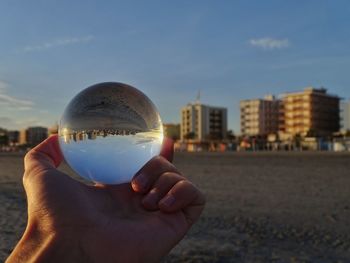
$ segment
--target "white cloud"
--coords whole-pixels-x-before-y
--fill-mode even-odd
[[[290,43],[288,39],[275,39],[267,37],[263,38],[255,39],[252,39],[249,41],[250,45],[267,50],[279,49],[286,48],[290,46]]]
[[[71,45],[82,43],[86,43],[91,41],[95,38],[91,35],[87,35],[89,36],[79,37],[73,37],[57,39],[49,42],[44,43],[37,45],[30,45],[23,48],[19,51],[26,52],[32,52],[45,50],[50,49],[55,47]]]
[[[27,110],[31,109],[34,104],[32,101],[16,98],[7,94],[6,93],[6,89],[7,89],[9,85],[6,82],[0,81],[0,106],[4,107],[8,109]]]
[[[0,93],[0,105],[2,106],[6,106],[9,108],[14,108],[20,110],[26,110],[31,109],[31,108],[34,104],[32,101],[20,99],[13,97],[3,93]]]
[[[18,99],[14,97],[10,96],[6,94],[0,93],[0,105],[5,106],[16,108],[20,110],[25,110],[31,108],[34,104],[33,102],[28,100]]]

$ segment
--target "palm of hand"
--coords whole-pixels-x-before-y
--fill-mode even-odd
[[[183,211],[172,213],[164,213],[159,210],[153,211],[146,210],[141,204],[143,195],[134,191],[129,184],[113,186],[88,186],[73,180],[59,171],[50,171],[50,179],[36,183],[38,192],[43,193],[37,197],[42,201],[36,203],[36,208],[38,219],[46,221],[50,229],[80,236],[80,245],[90,259],[97,259],[102,262],[114,262],[126,257],[130,262],[139,261],[150,262],[155,261],[166,255],[175,244],[180,241],[190,226]],[[101,260],[101,255],[108,255],[108,258]],[[135,257],[130,261],[130,256]],[[50,193],[46,189],[51,189]]]

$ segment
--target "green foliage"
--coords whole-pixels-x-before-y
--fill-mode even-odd
[[[194,132],[190,132],[186,134],[185,134],[184,138],[185,136],[185,139],[195,139],[196,134]]]

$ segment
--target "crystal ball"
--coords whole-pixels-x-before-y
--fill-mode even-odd
[[[114,82],[98,83],[89,87],[77,94],[66,107],[59,124],[59,144],[64,157],[69,166],[82,177],[93,182],[105,184],[118,184],[130,182],[133,176],[152,158],[160,153],[163,136],[163,128],[160,116],[154,104],[145,94],[130,85]]]

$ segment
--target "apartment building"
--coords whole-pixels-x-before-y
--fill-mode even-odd
[[[206,105],[197,102],[195,103],[191,103],[181,109],[181,121],[180,138],[183,142],[183,140],[192,139],[198,141],[221,140],[226,138],[227,126],[227,109],[222,107],[218,107]]]
[[[300,92],[287,93],[282,96],[284,116],[284,132],[292,136],[299,134],[303,136],[309,135],[312,136],[326,136],[338,131],[340,122],[339,107],[340,98],[335,95],[328,94],[326,89],[322,88],[318,89],[312,87],[308,87]]]
[[[10,146],[14,146],[18,144],[19,143],[19,139],[20,133],[19,131],[14,130],[12,131],[8,131],[8,142]]]
[[[340,128],[341,132],[345,132],[350,131],[350,101],[345,101],[347,102],[342,102],[340,105],[341,110],[340,111]]]
[[[19,138],[19,144],[26,144],[30,146],[36,146],[48,137],[48,129],[44,127],[30,127],[26,129],[20,131]]]
[[[270,95],[263,99],[259,99],[245,100],[240,101],[241,134],[251,136],[263,135],[267,135],[271,133],[277,133],[279,126],[279,116],[280,100],[277,100],[274,96]]]

